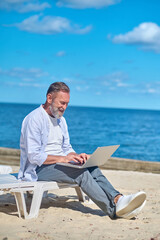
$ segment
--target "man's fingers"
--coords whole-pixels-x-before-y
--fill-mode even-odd
[[[87,154],[85,153],[81,153],[80,156],[80,157],[84,158],[83,159],[85,163],[87,159]]]
[[[71,162],[72,161],[78,163],[83,163],[83,159],[78,155],[71,155],[66,157],[66,162]]]
[[[75,158],[78,162],[83,163],[84,161],[84,160],[81,156],[77,155],[76,157],[75,155]]]
[[[67,155],[66,161],[68,162],[72,161],[77,163],[81,163],[81,164],[85,163],[88,158],[86,153],[83,153],[79,154]]]

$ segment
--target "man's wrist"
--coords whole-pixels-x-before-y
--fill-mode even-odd
[[[58,156],[48,155],[47,159],[46,160],[43,164],[55,164],[59,162],[65,162],[65,156]]]
[[[70,153],[66,155],[77,155],[77,153],[75,152],[70,152]]]
[[[66,156],[60,156],[58,160],[58,162],[65,162],[65,160]]]

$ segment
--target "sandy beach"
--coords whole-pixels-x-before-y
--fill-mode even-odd
[[[0,239],[7,240],[13,239],[14,240],[25,240],[34,239],[43,240],[41,239],[55,240],[59,239],[76,240],[86,239],[99,240],[108,239],[117,240],[121,239],[126,240],[134,239],[135,240],[160,240],[160,175],[158,174],[124,171],[102,170],[106,177],[110,180],[114,187],[124,194],[129,194],[143,189],[147,194],[147,201],[146,205],[140,214],[135,219],[131,220],[120,219],[112,220],[107,216],[93,203],[88,202],[84,203],[80,203],[78,200],[73,188],[57,190],[49,193],[48,197],[43,199],[38,218],[29,220],[19,219],[17,211],[15,201],[13,196],[9,194],[0,195]],[[15,172],[18,168],[13,168]]]

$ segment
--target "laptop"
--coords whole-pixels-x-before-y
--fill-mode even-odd
[[[118,149],[120,145],[114,145],[112,146],[98,147],[93,153],[87,161],[83,164],[79,164],[72,161],[68,163],[58,163],[56,164],[66,166],[68,167],[79,168],[81,169],[96,166],[100,166],[104,165],[114,152]]]

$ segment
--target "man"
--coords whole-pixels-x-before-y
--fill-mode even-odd
[[[111,218],[121,217],[130,219],[140,212],[145,203],[146,195],[144,192],[139,192],[135,194],[124,196],[115,189],[101,172],[98,167],[93,167],[82,169],[68,167],[56,164],[62,162],[67,163],[72,161],[83,164],[90,157],[87,153],[76,154],[70,143],[67,125],[63,115],[68,105],[70,98],[70,89],[64,82],[56,82],[51,84],[47,92],[46,100],[45,104],[36,109],[26,116],[22,124],[20,144],[21,155],[20,164],[19,179],[29,181],[35,181],[39,180],[44,181],[54,181],[68,183],[77,183],[81,188],[95,204],[96,204]]]

